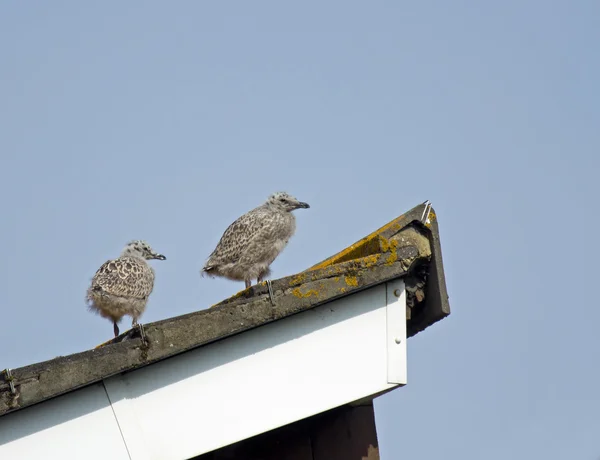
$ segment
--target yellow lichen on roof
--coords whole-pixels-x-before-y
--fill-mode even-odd
[[[387,252],[389,249],[389,241],[380,234],[388,231],[397,232],[403,228],[400,222],[404,217],[404,214],[395,219],[340,252],[317,264],[304,271],[310,271],[325,268],[340,262],[370,256],[375,253],[382,252]]]
[[[290,285],[300,285],[304,283],[306,279],[306,275],[302,273],[299,274],[290,280]]]
[[[358,285],[358,281],[356,276],[346,276],[345,279],[346,284],[349,286],[357,287]]]
[[[432,208],[431,209],[427,220],[424,225],[428,228],[431,228],[431,223],[436,219],[436,215]]]
[[[396,249],[397,245],[397,241],[392,241],[392,249],[388,257],[385,262],[385,265],[389,266],[396,262],[398,258],[398,255],[395,249]]]
[[[299,288],[295,288],[292,292],[292,294],[296,297],[300,298],[304,298],[312,296],[318,296],[319,294],[317,290],[311,289],[307,290],[304,292]]]
[[[104,342],[94,347],[96,349],[102,348],[103,347],[109,344],[111,344],[113,339],[111,339],[109,340]]]

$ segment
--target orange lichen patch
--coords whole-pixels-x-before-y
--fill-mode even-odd
[[[302,292],[300,288],[295,288],[292,292],[293,295],[299,298],[304,298],[312,296],[318,296],[319,294],[317,290],[311,289],[307,290],[306,292]]]
[[[333,256],[309,268],[305,271],[310,271],[325,268],[334,264],[345,261],[367,256],[377,252],[386,252],[381,248],[382,242],[385,238],[381,237],[381,233],[386,233],[390,231],[395,232],[400,231],[402,227],[399,222],[404,218],[403,214],[392,221]]]
[[[356,276],[346,276],[345,279],[345,281],[347,285],[357,287],[358,285],[358,281]]]

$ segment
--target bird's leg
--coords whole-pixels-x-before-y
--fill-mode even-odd
[[[116,321],[113,321],[114,329],[114,335],[116,338],[119,334],[119,329],[118,325]]]
[[[267,277],[272,273],[268,267],[266,269],[258,274],[257,283],[259,284]]]
[[[259,285],[262,282],[267,274],[267,271],[264,271],[258,275],[257,282]]]
[[[248,289],[251,285],[251,281],[250,279],[246,279],[245,282],[245,288]]]

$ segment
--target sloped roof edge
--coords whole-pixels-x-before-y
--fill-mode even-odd
[[[426,201],[340,252],[303,272],[271,281],[272,298],[266,282],[251,287],[207,309],[151,323],[144,324],[145,341],[141,339],[137,330],[130,330],[94,349],[38,363],[12,370],[10,379],[5,372],[0,375],[0,416],[91,384],[122,372],[133,370],[187,351],[269,323],[399,277],[405,278],[409,302],[408,336],[412,336],[450,313],[442,263],[437,218],[430,204]]]

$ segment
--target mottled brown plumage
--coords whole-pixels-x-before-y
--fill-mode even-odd
[[[154,271],[145,260],[151,259],[166,260],[165,256],[154,252],[150,246],[143,241],[136,240],[127,245],[119,258],[105,262],[97,271],[87,292],[87,299],[90,304],[90,310],[113,321],[115,337],[119,334],[118,324],[124,315],[132,316],[132,326],[136,326],[138,318],[142,315],[146,307],[148,299],[153,290],[155,277]]]
[[[260,282],[271,273],[269,266],[282,251],[295,232],[296,226],[295,217],[291,211],[300,208],[309,208],[308,204],[300,201],[284,192],[279,192],[270,196],[264,204],[248,212],[236,220],[227,228],[213,252],[209,257],[202,271],[210,275],[223,277],[233,280],[244,280],[246,288],[250,287],[252,278]]]

